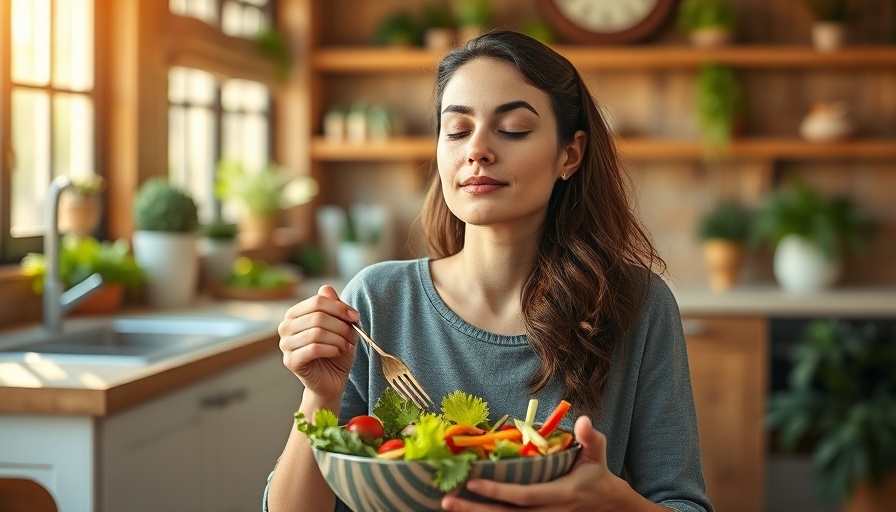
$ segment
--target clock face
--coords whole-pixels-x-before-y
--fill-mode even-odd
[[[568,19],[587,30],[595,32],[613,33],[631,29],[647,17],[657,6],[660,0],[556,0],[557,9]]]
[[[639,41],[653,34],[672,13],[676,0],[538,0],[538,5],[547,22],[556,30],[559,36],[572,41],[590,43],[627,43]]]

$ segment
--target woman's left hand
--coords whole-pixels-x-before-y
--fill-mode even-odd
[[[582,448],[576,463],[567,475],[550,482],[527,485],[502,483],[481,479],[470,480],[466,485],[469,491],[507,504],[507,507],[463,500],[453,495],[445,496],[441,505],[445,510],[469,512],[524,509],[544,511],[554,510],[595,512],[609,510],[630,510],[644,505],[648,509],[656,506],[634,492],[628,484],[609,470],[606,461],[606,437],[594,429],[589,418],[582,416],[577,419],[574,428],[575,435]]]

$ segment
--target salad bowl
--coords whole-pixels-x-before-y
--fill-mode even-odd
[[[442,498],[446,493],[433,484],[434,465],[427,461],[392,460],[331,452],[313,448],[314,455],[325,479],[336,495],[351,509],[357,511],[442,511],[440,504]],[[481,478],[502,482],[529,484],[551,481],[567,473],[571,468],[580,450],[580,445],[574,443],[565,450],[540,456],[510,458],[495,460],[478,460],[473,462],[468,479]],[[458,495],[463,498],[482,502],[487,500],[466,490],[462,484],[458,489]]]

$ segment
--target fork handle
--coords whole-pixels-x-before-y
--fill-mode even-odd
[[[351,325],[360,336],[382,357],[386,357],[387,355],[369,336],[359,324],[355,322],[352,322]]]

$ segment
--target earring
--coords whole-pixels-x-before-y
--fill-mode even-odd
[[[568,177],[566,173],[562,173],[564,174],[561,174],[561,179],[565,181],[569,178]]]

